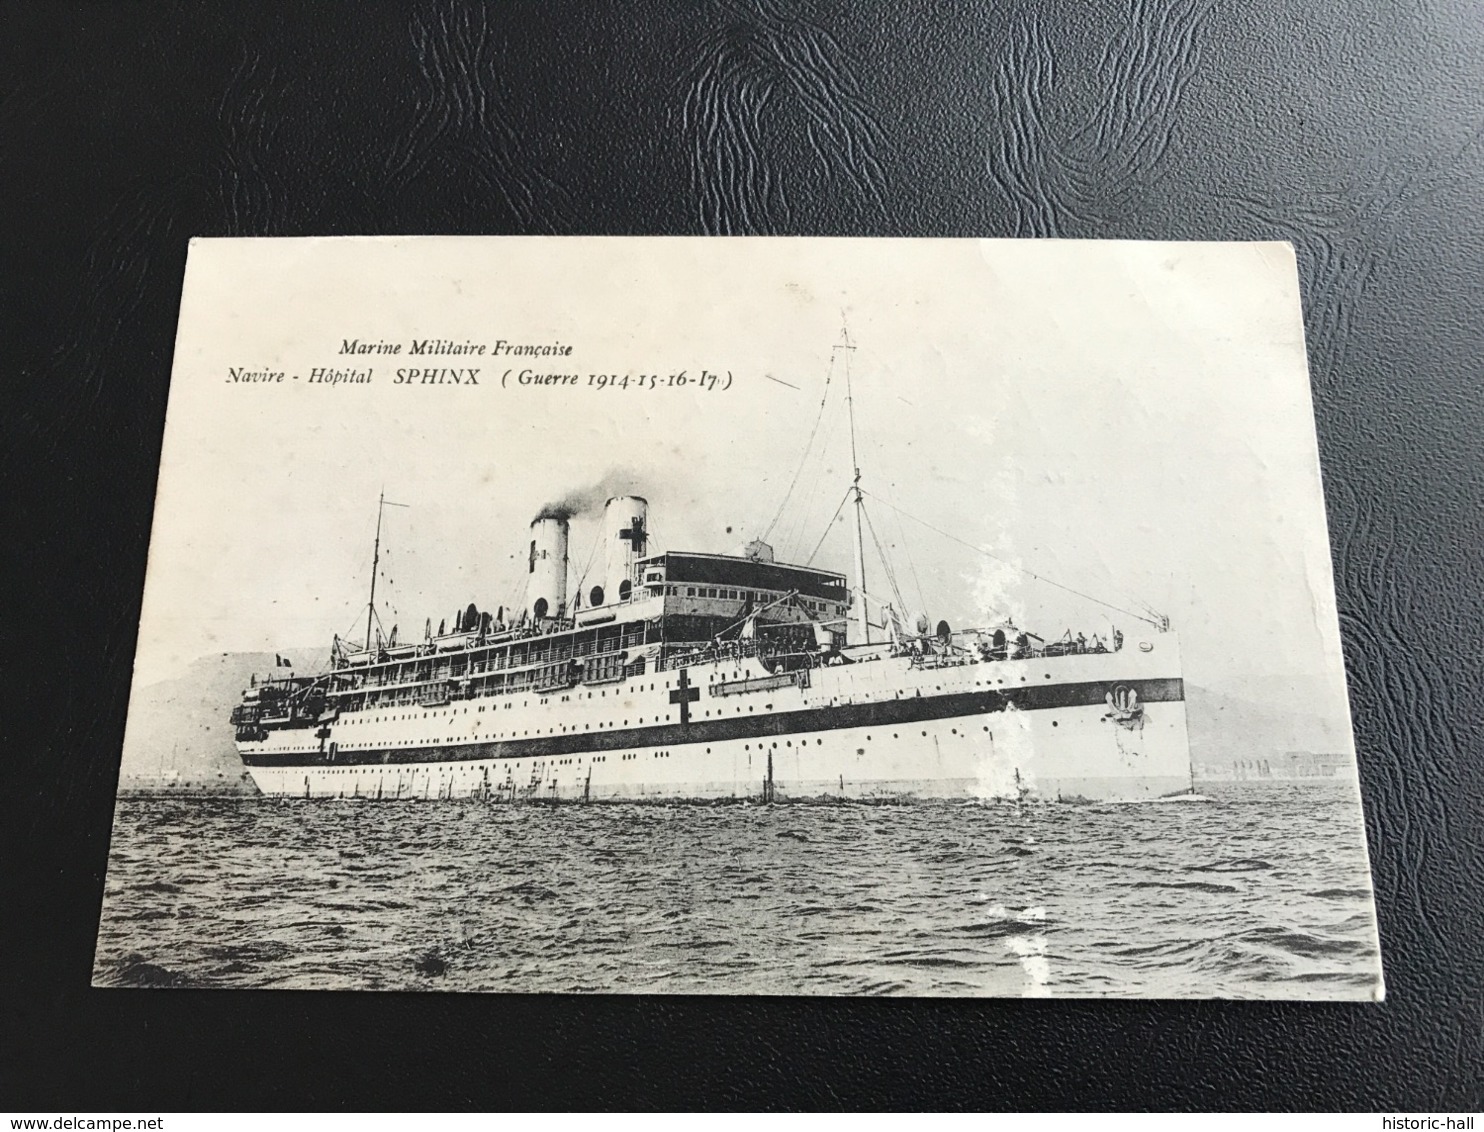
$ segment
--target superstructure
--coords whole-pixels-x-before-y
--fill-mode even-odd
[[[530,524],[525,595],[520,609],[484,611],[471,604],[436,632],[429,621],[420,641],[400,642],[375,624],[375,565],[364,643],[335,642],[325,672],[257,679],[231,714],[241,757],[260,789],[274,795],[376,799],[480,798],[509,801],[873,799],[1151,800],[1192,791],[1179,644],[1163,619],[1141,619],[1129,630],[1048,640],[1006,622],[957,631],[874,601],[866,591],[859,467],[845,500],[855,509],[855,585],[842,573],[779,561],[760,539],[734,554],[650,551],[648,501],[634,494],[611,497],[601,509],[597,573],[569,593],[571,518],[544,512]]]

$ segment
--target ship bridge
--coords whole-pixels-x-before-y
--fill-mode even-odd
[[[760,556],[737,556],[690,552],[668,552],[642,560],[639,564],[639,583],[647,592],[696,597],[698,588],[720,588],[780,593],[793,592],[820,605],[844,605],[849,601],[846,580],[842,574],[801,566],[780,563]]]
[[[774,562],[761,554],[732,555],[671,551],[642,559],[636,563],[634,585],[628,600],[582,611],[575,618],[580,627],[606,619],[663,621],[667,640],[709,640],[719,636],[741,634],[745,622],[751,620],[756,628],[840,621],[848,614],[849,595],[844,575],[834,572]]]

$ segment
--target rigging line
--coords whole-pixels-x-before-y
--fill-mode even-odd
[[[881,561],[902,612],[906,613],[907,608],[893,564],[889,560],[869,514],[862,505],[862,511],[871,527],[872,537],[876,544]],[[908,560],[919,598],[918,609],[925,609],[927,604],[913,556],[910,551],[910,544],[901,525],[900,514],[896,518],[901,536],[903,548]],[[866,448],[871,451],[873,447],[873,435],[869,428],[861,428]]]
[[[714,635],[714,640],[721,640],[727,632],[742,625],[774,607],[797,597],[799,591],[793,590],[774,600],[762,606],[755,608],[741,618],[728,625]]]
[[[515,576],[506,575],[501,579],[492,581],[489,588],[497,595],[497,608],[506,615],[505,623],[509,623],[517,617],[520,605],[523,601],[528,583],[525,575],[520,575],[518,566],[514,572]],[[529,562],[527,558],[527,575],[529,572]]]
[[[595,533],[591,550],[586,564],[583,568],[582,572],[576,579],[577,597],[581,597],[581,589],[587,578],[595,559],[597,550],[601,542],[603,531],[602,523],[600,522]]]
[[[850,428],[851,456],[852,466],[858,485],[860,471],[856,442],[856,428],[853,399],[853,388],[851,382],[850,360],[847,355],[845,366],[845,370],[847,405]],[[849,344],[847,335],[843,349],[854,349]]]
[[[845,504],[850,498],[853,492],[853,488],[847,490],[830,521],[826,525],[825,529],[814,549],[804,564],[810,566],[843,510]]]
[[[818,410],[802,453],[789,484],[774,516],[763,535],[764,540],[770,540],[789,516],[791,507],[797,509],[799,505],[801,484],[813,485],[813,474],[810,468],[823,459],[823,447],[828,439],[829,427],[825,424],[830,412],[829,402],[833,380],[833,354],[832,356]]]
[[[906,613],[906,604],[901,593],[894,570],[886,554],[875,528],[869,512],[862,506],[861,510],[875,545],[885,574],[901,611]]]
[[[907,613],[908,606],[902,593],[894,565],[890,561],[886,554],[884,547],[874,529],[873,522],[868,511],[863,506],[862,511],[877,547],[879,556],[899,610],[904,617]],[[926,603],[919,604],[919,609],[925,608]]]
[[[1064,591],[1156,626],[1157,622],[1148,617],[1050,579],[980,547],[970,543],[912,514],[894,506],[872,493],[863,492],[892,509],[948,539],[1006,565],[1020,573]]]
[[[503,625],[512,625],[518,620],[523,604],[526,591],[526,583],[520,582],[514,585],[513,592],[507,591],[507,600],[502,603],[500,607],[504,614]]]
[[[1144,609],[1152,618],[1158,619],[1162,616],[1159,611],[1155,609],[1147,603],[1139,599],[1131,599],[1133,604],[1137,605]]]
[[[504,624],[512,625],[518,620],[529,585],[529,560],[527,560],[527,569],[523,574],[517,564],[513,579],[508,575],[503,589],[498,591],[507,595],[502,607],[505,613]],[[571,595],[569,594],[568,603],[570,607]],[[568,566],[569,573],[571,564],[569,559]],[[564,574],[564,583],[568,580]]]
[[[830,363],[818,413],[797,469],[773,519],[762,535],[762,539],[766,541],[779,521],[797,484],[809,455],[823,417],[833,375],[835,353],[832,349]]]
[[[905,613],[906,607],[901,595],[899,586],[893,570],[886,557],[880,541],[873,528],[868,514],[862,506],[861,512],[866,524],[866,528],[871,535],[872,543],[876,548],[879,562],[891,593],[898,607]]]
[[[792,559],[801,554],[814,527],[812,516],[820,511],[829,491],[834,489],[836,479],[830,467],[832,452],[845,423],[842,415],[832,412],[828,421],[824,423],[808,462],[803,468],[802,483],[795,491],[789,511],[784,516],[776,532],[775,546],[786,551],[784,558]]]
[[[348,645],[351,639],[351,633],[353,633],[359,628],[360,620],[360,614],[358,610],[348,633],[338,634],[344,644]]]
[[[919,575],[915,565],[915,560],[910,551],[910,544],[901,521],[901,515],[898,511],[895,517],[897,522],[904,552],[907,556],[914,583],[919,596],[920,608],[926,608],[926,602]]]

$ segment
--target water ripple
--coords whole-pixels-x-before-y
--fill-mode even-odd
[[[589,806],[525,808],[471,803],[322,803],[263,798],[190,800],[126,795],[118,804],[94,981],[120,987],[278,987],[497,991],[1367,998],[1380,993],[1379,957],[1356,796],[1342,784],[1239,783],[1212,787],[1218,804],[1194,806]]]

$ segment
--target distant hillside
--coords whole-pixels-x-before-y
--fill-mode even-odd
[[[215,653],[193,662],[183,676],[138,688],[131,699],[121,767],[122,784],[152,784],[177,779],[185,783],[236,782],[244,770],[235,749],[229,715],[252,676],[274,670],[274,653]],[[323,649],[302,649],[284,654],[298,661],[319,660]],[[308,672],[314,669],[305,667],[294,671]]]
[[[1195,763],[1224,764],[1234,759],[1273,758],[1293,751],[1348,752],[1352,743],[1345,731],[1345,718],[1336,710],[1324,711],[1295,707],[1296,699],[1290,688],[1280,695],[1276,688],[1271,699],[1253,699],[1225,694],[1186,683],[1187,715],[1192,758]],[[1317,696],[1304,701],[1311,705],[1325,702]]]

